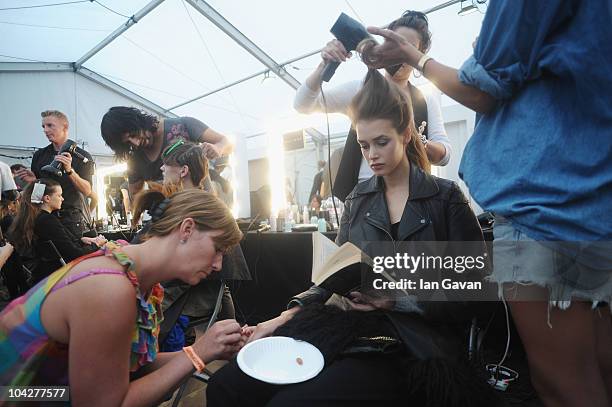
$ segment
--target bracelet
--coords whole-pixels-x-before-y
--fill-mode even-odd
[[[433,58],[425,54],[419,59],[419,60],[417,64],[417,67],[420,72],[423,73],[426,63],[430,61]]]
[[[65,171],[65,174],[69,176],[70,174],[71,176],[74,170],[71,169],[70,171]]]
[[[183,350],[194,366],[197,372],[199,373],[203,371],[206,365],[193,349],[192,346],[186,346],[188,347],[183,347]]]

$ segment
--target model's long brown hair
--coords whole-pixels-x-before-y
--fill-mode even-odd
[[[28,185],[23,191],[20,197],[19,207],[16,216],[9,229],[8,234],[12,243],[18,252],[22,253],[26,251],[30,248],[35,237],[34,230],[35,220],[41,211],[40,204],[32,203],[31,198],[35,184],[38,183],[45,185],[45,190],[43,195],[51,195],[60,184],[56,181],[51,179],[40,179]]]
[[[242,235],[230,210],[223,202],[212,194],[199,189],[189,189],[176,193],[168,198],[162,193],[158,191],[147,191],[137,196],[134,207],[135,219],[146,209],[151,211],[152,221],[151,226],[143,237],[143,241],[149,238],[166,236],[176,230],[185,218],[192,218],[198,230],[205,231],[221,231],[221,234],[212,239],[219,250],[225,251],[239,243]]]
[[[406,153],[410,162],[429,172],[431,166],[423,145],[419,138],[415,127],[412,106],[409,95],[395,84],[388,81],[375,69],[370,69],[367,74],[362,88],[354,97],[349,108],[349,114],[354,125],[361,120],[369,120],[384,119],[389,120],[396,131],[402,135],[407,129],[410,134],[410,140],[406,148]],[[370,45],[362,43],[357,51],[367,53]]]

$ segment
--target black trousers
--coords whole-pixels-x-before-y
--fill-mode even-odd
[[[348,407],[371,406],[393,406],[405,404],[401,397],[401,376],[396,357],[370,353],[357,356],[339,358],[320,372],[318,376],[308,381],[290,385],[273,385],[252,378],[241,371],[234,359],[212,376],[207,388],[207,407],[253,407],[257,406],[278,407],[311,407],[344,406]]]

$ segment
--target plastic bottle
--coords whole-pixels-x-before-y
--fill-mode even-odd
[[[277,221],[276,217],[272,215],[270,218],[270,230],[274,232],[276,232],[277,226]]]
[[[304,204],[302,215],[302,223],[307,224],[309,221],[310,220],[309,215],[308,207],[305,205]]]
[[[327,226],[326,222],[324,218],[320,218],[319,220],[318,218],[318,231],[321,232],[327,232]]]

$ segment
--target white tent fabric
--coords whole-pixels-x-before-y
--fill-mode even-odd
[[[83,66],[166,109],[267,68],[188,3],[203,4],[203,0],[166,0],[86,62]],[[84,1],[50,7],[23,8],[69,1],[65,0],[3,0],[0,6],[0,62],[31,61],[75,62],[114,30],[130,21],[130,17],[148,4],[147,0],[108,0]],[[332,37],[328,30],[342,11],[368,25],[385,25],[407,8],[425,10],[439,3],[429,0],[373,2],[369,0],[334,1],[316,0],[307,2],[272,0],[251,1],[243,0],[208,0],[208,4],[279,64],[321,48]],[[266,131],[271,121],[294,114],[291,106],[294,90],[273,74],[262,75],[177,109],[173,113],[197,117],[221,132],[233,134],[254,134]],[[476,13],[463,17],[458,16],[459,3],[430,14],[430,24],[434,39],[431,55],[452,65],[459,65],[470,53],[472,40],[477,35],[482,14]],[[320,61],[317,55],[286,65],[285,69],[301,83]],[[363,76],[364,66],[355,58],[341,67],[330,85]]]
[[[131,105],[148,110],[152,110],[116,91],[102,86],[91,80],[71,72],[21,72],[19,73],[0,73],[0,111],[7,120],[3,120],[3,129],[0,133],[0,145],[5,145],[31,147],[44,145],[48,143],[41,130],[40,112],[51,109],[60,110],[68,116],[70,122],[69,135],[80,144],[85,141],[86,150],[96,153],[105,153],[107,149],[100,135],[100,119],[110,106],[119,105]]]
[[[417,0],[409,2],[394,0],[379,2],[368,0],[313,0],[306,2],[279,0],[129,0],[0,0],[0,121],[4,124],[0,136],[0,148],[2,154],[13,146],[40,147],[46,144],[39,128],[40,110],[57,109],[65,111],[71,119],[71,137],[85,143],[88,150],[98,156],[111,154],[98,133],[100,120],[108,108],[115,105],[137,106],[161,115],[194,116],[219,131],[240,141],[244,172],[247,161],[261,158],[266,149],[254,135],[286,132],[309,126],[323,134],[327,133],[324,116],[304,118],[292,110],[295,90],[262,63],[262,59],[273,60],[273,68],[281,67],[298,82],[303,82],[320,61],[318,50],[333,38],[328,31],[340,13],[344,12],[366,25],[385,25],[397,17],[406,9],[427,10],[440,5],[448,6],[428,15],[433,36],[431,56],[452,66],[459,66],[471,53],[471,43],[478,33],[486,5],[477,4],[481,12],[459,17],[460,0],[447,1]],[[466,134],[453,141],[453,165],[441,170],[443,175],[457,180],[456,173],[446,174],[457,167],[465,140],[471,132],[471,114],[464,109],[456,124],[448,123],[447,131]],[[364,76],[365,66],[355,57],[342,65],[327,87]],[[305,196],[322,150],[311,147],[312,162],[301,164],[299,183]],[[80,60],[112,33],[122,26],[130,27],[84,63],[77,73],[69,71],[72,63]],[[216,26],[211,14],[234,28],[250,45],[240,44]],[[16,68],[16,61],[39,70],[41,63],[62,62],[62,72],[29,72],[25,65]],[[342,116],[331,116],[331,134],[341,134],[348,129],[348,120]],[[142,18],[132,18],[153,2],[156,7]],[[197,8],[209,8],[213,11],[205,16]],[[253,47],[267,58],[254,57]],[[88,74],[99,79],[95,83],[85,78]],[[426,83],[423,78],[415,78],[416,85]],[[191,103],[186,102],[206,94],[210,94]],[[248,190],[241,200],[249,201]]]

